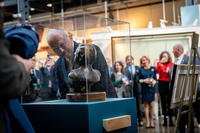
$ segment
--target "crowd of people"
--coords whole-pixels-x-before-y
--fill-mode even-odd
[[[34,66],[35,67],[30,70],[30,83],[28,88],[27,88],[25,93],[22,99],[24,103],[25,102],[36,102],[50,100],[57,99],[59,96],[54,95],[54,88],[55,88],[53,83],[52,66],[54,65],[54,61],[51,55],[47,55],[47,57],[45,60],[44,64],[41,65],[41,67],[37,67],[39,66],[35,65],[42,61],[40,61],[36,60],[34,56],[32,59]]]
[[[0,93],[0,132],[3,133],[20,132],[33,133],[35,132],[24,111],[20,103],[18,98],[22,95],[23,95],[25,91],[28,86],[29,80],[28,81],[29,77],[30,70],[34,67],[31,59],[27,59],[23,58],[18,55],[14,54],[10,54],[9,47],[9,43],[7,39],[5,38],[3,30],[3,20],[4,14],[5,14],[3,10],[4,8],[4,1],[0,0],[0,77],[1,75],[0,84],[0,88],[1,86]]]
[[[134,58],[130,55],[126,56],[125,63],[121,63],[124,61],[115,61],[113,65],[114,66],[110,65],[110,61],[111,60],[107,59],[108,63],[108,70],[110,70],[111,80],[119,98],[124,97],[132,97],[132,96],[136,98],[138,125],[141,126],[143,125],[142,117],[144,112],[145,119],[146,123],[146,128],[155,128],[154,121],[154,116],[159,112],[155,112],[155,103],[155,99],[159,99],[161,106],[161,110],[163,117],[163,126],[165,127],[170,126],[174,126],[175,120],[173,120],[173,115],[175,119],[177,114],[177,109],[170,109],[170,105],[172,97],[173,87],[170,87],[171,80],[173,67],[176,64],[188,64],[189,56],[184,53],[184,48],[181,44],[177,44],[173,46],[173,51],[172,51],[174,58],[174,62],[172,61],[172,57],[168,51],[164,51],[160,53],[159,60],[152,67],[150,59],[146,56],[142,56],[140,59],[140,66],[134,65]],[[197,91],[197,96],[196,101],[194,105],[194,110],[197,120],[199,129],[200,127],[200,122],[199,120],[200,116],[198,113],[200,107],[199,104],[199,85]],[[188,120],[187,115],[183,115],[180,119],[181,121],[179,126],[180,128],[180,132],[185,132],[185,127],[187,126]],[[194,129],[191,124],[191,129]],[[143,104],[143,109],[141,108]],[[126,94],[129,93],[129,95]]]
[[[155,99],[159,99],[161,107],[160,111],[163,116],[163,127],[174,126],[174,123],[173,116],[176,116],[177,112],[171,109],[170,110],[170,105],[172,97],[172,91],[173,91],[170,87],[173,65],[176,64],[187,64],[189,59],[188,55],[184,54],[184,47],[179,44],[173,46],[173,50],[174,62],[172,60],[170,53],[166,51],[161,52],[158,60],[153,67],[151,61],[148,56],[142,56],[139,60],[141,65],[139,66],[134,65],[134,60],[133,56],[129,55],[125,57],[125,63],[122,61],[115,61],[112,66],[110,58],[105,59],[100,49],[96,46],[99,55],[97,59],[93,65],[94,68],[100,71],[101,75],[101,79],[98,83],[93,86],[94,91],[103,91],[107,92],[107,97],[116,97],[120,98],[131,97],[135,97],[136,101],[138,124],[139,126],[143,126],[143,115],[145,118],[146,128],[154,128],[155,126],[154,120],[155,116],[159,112],[155,112]],[[71,84],[72,84],[68,76],[70,70],[74,69],[78,67],[73,61],[75,55],[74,54],[79,44],[73,41],[72,35],[63,30],[51,29],[47,36],[47,41],[49,45],[53,50],[60,58],[55,62],[49,54],[47,57],[45,63],[41,68],[37,69],[32,69],[30,74],[31,76],[31,80],[30,85],[28,90],[24,96],[25,102],[34,102],[64,98],[67,92],[69,92]],[[198,87],[197,99],[195,105],[195,111],[200,110],[199,103],[199,89]],[[198,122],[198,126],[200,127],[200,117],[198,113],[196,113],[197,118]],[[183,125],[187,125],[186,121]]]

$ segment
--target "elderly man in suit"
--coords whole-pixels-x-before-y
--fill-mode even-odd
[[[177,44],[173,46],[173,54],[175,58],[174,64],[188,64],[189,58],[189,56],[185,54],[184,53],[184,48],[181,44]],[[186,131],[186,126],[188,126],[188,113],[184,113],[186,114],[182,114],[180,118],[180,121],[178,127],[179,125],[179,129],[178,129],[180,133],[185,133]],[[194,122],[192,117],[191,125],[189,125],[191,130],[190,129],[191,133],[195,132],[194,131]],[[182,110],[188,110],[188,106],[183,106]]]
[[[53,80],[57,86],[55,90],[53,91],[58,95],[56,96],[61,96],[61,98],[65,98],[66,93],[70,91],[69,90],[72,84],[72,82],[68,76],[69,72],[73,69],[75,69],[79,67],[79,65],[73,62],[74,58],[74,54],[79,44],[72,40],[72,37],[66,31],[58,29],[51,29],[48,33],[47,37],[47,41],[50,46],[53,50],[59,57],[54,66],[53,73],[55,80]],[[91,91],[105,91],[107,95],[107,97],[116,97],[116,93],[110,80],[108,71],[106,61],[99,47],[93,44],[96,49],[97,53],[96,57],[97,57],[92,66],[95,69],[99,70],[101,74],[101,76],[100,81],[91,86]]]
[[[175,58],[174,64],[187,64],[189,60],[189,56],[185,54],[184,53],[184,48],[181,44],[177,44],[173,46],[173,54]]]

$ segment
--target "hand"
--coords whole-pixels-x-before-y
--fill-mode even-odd
[[[160,61],[160,63],[166,63],[167,62],[167,58],[163,57]]]
[[[114,88],[117,93],[118,89],[117,86],[116,88],[115,86]]]
[[[170,69],[171,68],[167,67],[166,72],[168,73]]]
[[[151,79],[147,78],[143,80],[144,83],[149,84],[150,84],[150,80]]]
[[[125,79],[127,78],[122,78],[123,83],[125,86],[129,84],[127,80]]]
[[[25,70],[28,72],[30,72],[31,69],[34,68],[34,64],[32,60],[30,59],[25,59],[21,57],[18,55],[13,55],[13,56],[17,61],[22,63],[25,67]]]
[[[127,81],[123,82],[125,86],[129,85],[129,83],[130,82]]]

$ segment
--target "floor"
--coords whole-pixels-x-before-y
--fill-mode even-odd
[[[144,125],[141,127],[138,126],[138,133],[174,133],[175,131],[175,126],[173,127],[163,127],[162,124],[163,121],[162,118],[157,119],[159,120],[155,120],[155,128],[148,128],[148,130],[145,126],[145,122]],[[200,127],[199,129],[195,120],[195,133],[200,133]]]

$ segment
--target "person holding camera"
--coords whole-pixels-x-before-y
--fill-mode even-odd
[[[34,130],[26,115],[23,110],[22,106],[19,103],[18,99],[25,91],[28,86],[29,82],[29,78],[28,78],[30,70],[33,66],[32,61],[21,57],[18,55],[11,55],[9,50],[8,47],[9,43],[7,39],[4,37],[3,30],[3,18],[4,14],[3,10],[4,4],[1,0],[0,3],[0,78],[0,131],[1,133],[12,132],[19,132],[34,133]]]
[[[37,50],[39,41],[38,35],[32,26],[24,24],[16,25],[10,27],[3,30],[4,5],[4,1],[0,0],[0,78],[0,88],[1,86],[0,93],[0,132],[5,133],[19,132],[22,133],[33,133],[35,132],[25,113],[23,108],[20,103],[19,99],[21,95],[22,96],[29,85],[30,77],[29,78],[30,71],[34,66],[34,64],[30,58],[32,58]]]

